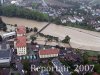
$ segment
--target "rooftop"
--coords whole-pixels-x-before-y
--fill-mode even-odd
[[[24,36],[19,36],[18,35],[17,40],[16,46],[19,47],[26,47],[26,37]]]
[[[25,34],[26,33],[26,29],[25,26],[18,26],[17,29],[17,34]]]
[[[6,40],[2,40],[4,41],[0,42],[0,50],[6,50],[10,48],[9,43],[8,45]]]
[[[70,74],[65,67],[65,69],[62,70],[62,68],[64,68],[64,67],[61,62],[57,59],[53,59],[52,62],[54,66],[55,68],[56,66],[56,70],[62,74],[60,75],[70,75]]]
[[[0,59],[5,58],[11,57],[10,56],[10,49],[8,50],[0,50]]]
[[[39,53],[41,55],[45,55],[54,54],[58,54],[59,53],[59,49],[48,49],[46,50],[40,50]]]

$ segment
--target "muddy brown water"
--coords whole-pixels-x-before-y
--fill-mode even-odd
[[[85,49],[89,50],[93,50],[100,51],[100,33],[99,32],[95,32],[81,29],[69,27],[62,26],[60,25],[50,24],[46,29],[42,31],[42,33],[52,35],[60,38],[61,40],[64,39],[65,36],[68,35],[71,37],[71,46],[75,48]],[[21,25],[32,28],[36,27],[40,29],[48,23],[46,22],[39,22],[32,20],[24,19],[20,18],[16,18],[6,17],[2,16],[2,19],[5,23],[10,24],[14,24]]]

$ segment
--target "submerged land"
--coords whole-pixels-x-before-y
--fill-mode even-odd
[[[59,37],[61,40],[64,39],[65,36],[68,35],[72,38],[71,39],[70,43],[73,48],[76,48],[89,50],[100,51],[100,33],[98,32],[91,31],[87,30],[80,29],[71,27],[58,25],[54,24],[50,24],[46,29],[42,31],[42,33],[55,36],[55,37]],[[41,28],[47,24],[47,22],[40,22],[32,20],[25,19],[19,18],[6,17],[2,16],[2,20],[7,24],[11,24],[13,25],[17,24],[18,25],[22,25],[26,27],[32,28],[36,27],[40,30]]]

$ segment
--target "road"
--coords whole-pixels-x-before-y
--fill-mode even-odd
[[[20,75],[24,75],[23,71],[22,73],[23,68],[22,64],[20,62],[16,62],[17,68],[18,66],[18,73],[19,71]]]

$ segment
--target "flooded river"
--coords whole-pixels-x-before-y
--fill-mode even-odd
[[[94,50],[100,51],[100,33],[86,30],[76,28],[68,27],[61,26],[59,25],[52,24],[50,25],[46,28],[46,29],[42,31],[43,33],[59,37],[61,40],[64,39],[65,36],[68,35],[71,37],[71,43],[72,47],[77,48],[83,49]],[[12,24],[23,25],[27,27],[34,27],[32,28],[36,27],[40,29],[48,23],[44,22],[39,22],[32,20],[23,19],[19,18],[4,17],[2,17],[3,21],[8,24]]]

